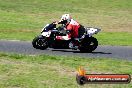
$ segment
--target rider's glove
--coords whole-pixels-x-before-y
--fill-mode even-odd
[[[52,23],[57,25],[59,22],[55,21]]]

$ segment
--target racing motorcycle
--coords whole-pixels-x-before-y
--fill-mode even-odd
[[[82,52],[90,52],[94,51],[97,47],[98,46],[98,42],[96,38],[94,37],[93,36],[93,35],[98,33],[101,29],[98,28],[88,27],[81,26],[79,30],[80,33],[79,34],[80,37],[79,38],[75,38],[74,41],[76,43],[76,47],[73,48],[73,43],[72,39],[67,35],[71,32],[69,31],[64,30],[64,25],[62,25],[58,27],[56,27],[56,24],[52,23],[50,24],[48,24],[42,28],[41,34],[37,36],[33,39],[32,44],[34,48],[44,50],[48,48],[48,47],[50,48],[61,49],[59,48],[64,49],[75,49],[75,50],[79,49],[81,53]]]

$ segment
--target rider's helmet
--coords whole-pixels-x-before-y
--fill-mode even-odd
[[[58,22],[61,22],[63,24],[70,23],[71,19],[72,19],[70,15],[68,14],[64,14],[63,16],[62,14],[61,20]]]

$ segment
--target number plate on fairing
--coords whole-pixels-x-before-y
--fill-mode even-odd
[[[51,33],[50,31],[46,32],[42,32],[44,33],[40,34],[46,37],[49,37]]]

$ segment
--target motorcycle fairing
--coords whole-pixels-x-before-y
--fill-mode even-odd
[[[59,40],[70,40],[71,39],[69,35],[68,34],[65,36],[56,36],[56,39]]]

